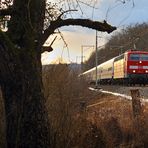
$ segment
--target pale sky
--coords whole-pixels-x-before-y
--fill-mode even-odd
[[[124,0],[96,0],[97,4],[95,9],[90,8],[85,5],[81,4],[81,8],[83,12],[83,14],[82,15],[81,11],[75,12],[72,16],[73,18],[87,18],[100,21],[107,20],[107,22],[114,26],[117,26],[119,30],[123,29],[127,26],[133,24],[139,23],[148,22],[148,17],[147,13],[148,7],[148,0],[134,0],[134,4],[131,0],[129,3],[129,0],[125,0],[127,2],[124,4],[120,2]],[[65,62],[79,62],[80,64],[80,59],[82,46],[84,47],[83,48],[85,60],[89,57],[94,48],[84,46],[95,46],[95,30],[75,26],[72,26],[68,27],[63,27],[59,29],[62,33],[65,41],[68,46],[69,47],[65,47],[64,41],[60,39],[60,36],[58,36],[52,47],[55,49],[52,52],[48,53],[46,52],[42,54],[42,63],[45,64],[49,64],[59,60],[62,56]],[[109,38],[113,33],[110,34],[98,32],[98,46],[101,46],[105,44]],[[50,43],[54,37],[50,37],[47,43],[51,44]],[[56,1],[52,0],[52,2],[57,2],[57,0]],[[84,2],[88,0],[86,0],[85,1],[81,1]],[[67,16],[67,17],[71,17],[71,16]]]

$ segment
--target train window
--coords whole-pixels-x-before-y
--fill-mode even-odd
[[[140,56],[140,60],[144,61],[148,61],[148,55],[146,54],[141,54]]]
[[[148,55],[146,54],[130,54],[130,55],[129,59],[135,61],[141,61],[139,60],[144,61],[148,61]]]
[[[140,55],[138,54],[130,54],[130,55],[129,59],[135,61],[141,60],[140,59]]]

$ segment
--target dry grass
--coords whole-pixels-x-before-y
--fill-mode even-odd
[[[131,120],[132,115],[131,112],[131,105],[127,102],[120,103],[123,102],[118,100],[113,97],[108,96],[103,99],[100,104],[94,107],[88,108],[88,118],[89,122],[91,120],[93,124],[97,125],[97,127],[103,131],[104,137],[106,137],[106,142],[109,147],[113,147],[118,146],[122,143],[125,143],[122,141],[127,141],[124,139],[128,139],[131,143],[132,136],[132,132],[131,125],[132,125]],[[127,134],[128,132],[128,135],[125,135]],[[125,132],[126,134],[124,134]]]
[[[68,147],[68,148],[73,146],[73,147],[79,143],[80,146],[82,143],[81,138],[79,137],[83,137],[85,129],[86,129],[86,119],[82,114],[82,108],[80,104],[83,104],[87,103],[91,96],[95,96],[97,94],[92,95],[89,93],[91,93],[87,88],[87,83],[82,79],[78,78],[78,72],[71,69],[70,69],[68,65],[64,65],[60,64],[61,65],[53,65],[52,67],[48,68],[44,68],[43,77],[45,92],[45,96],[48,98],[47,103],[47,107],[49,112],[49,116],[51,123],[51,142],[53,147],[61,147],[65,148]]]
[[[116,147],[133,147],[133,145],[137,139],[135,139],[135,133],[138,131],[135,131],[132,110],[132,105],[130,101],[124,100],[120,98],[109,95],[103,94],[104,93],[91,92],[88,90],[88,86],[85,80],[81,79],[77,77],[78,73],[70,69],[68,65],[64,65],[60,64],[60,65],[49,67],[51,68],[44,69],[44,75],[43,77],[45,90],[45,94],[48,98],[47,102],[47,106],[49,111],[49,116],[51,123],[51,142],[55,148],[75,147],[79,148]],[[148,109],[146,104],[144,107],[143,115],[144,119],[138,119],[143,122],[142,126],[143,132],[143,137],[142,139],[144,144],[147,145],[146,141],[147,137],[147,133],[148,119],[147,121],[148,113]],[[85,107],[90,105],[90,104],[100,103],[98,105],[91,107]]]
[[[78,73],[77,71],[71,69],[68,65],[64,65],[60,64],[58,65],[53,65],[49,67],[44,67],[43,72],[43,78],[45,94],[47,101],[46,103],[48,111],[50,122],[50,129],[51,135],[50,139],[52,148],[111,148],[118,147],[123,148],[133,147],[133,144],[141,142],[136,139],[141,139],[144,144],[143,148],[148,146],[147,140],[148,138],[148,104],[143,104],[143,114],[138,119],[140,127],[136,131],[136,128],[133,123],[134,123],[132,111],[132,105],[130,101],[124,100],[120,98],[105,94],[96,92],[92,92],[88,90],[88,85],[84,79],[77,77]],[[0,94],[0,118],[1,116],[0,125],[0,148],[5,144],[5,126],[4,117],[3,100]],[[87,107],[90,105],[94,104],[96,103],[98,104],[93,106]]]
[[[143,141],[145,147],[148,146],[147,140],[145,139],[148,139],[148,104],[143,105],[143,113],[139,118],[138,120],[140,123],[138,128],[141,129],[141,134],[140,132],[139,137],[135,137],[135,133],[136,134],[138,130],[135,130],[135,120],[133,119],[132,110],[132,106],[131,101],[121,99],[117,97],[116,99],[114,96],[108,96],[108,95],[101,100],[97,100],[101,103],[93,107],[90,107],[87,109],[88,119],[90,121],[100,129],[103,131],[104,137],[106,137],[106,141],[107,147],[114,147],[118,146],[123,147],[132,147],[135,142],[137,142],[140,137],[142,137],[142,143]]]
[[[87,83],[84,80],[77,77],[78,72],[69,69],[68,65],[56,65],[58,66],[53,66],[46,70],[44,74],[45,93],[48,98],[47,104],[49,112],[49,116],[51,123],[51,127],[52,135],[51,139],[53,144],[55,148],[76,147],[80,148],[111,147],[132,147],[135,141],[135,133],[133,123],[132,109],[132,105],[130,101],[124,100],[120,98],[108,95],[102,93],[90,92],[87,87],[88,87]],[[147,105],[145,105],[144,112],[145,120],[143,120],[143,141],[146,146],[147,132],[146,128],[148,124],[147,115],[148,111],[147,109]],[[99,104],[92,107],[85,107],[95,103]]]

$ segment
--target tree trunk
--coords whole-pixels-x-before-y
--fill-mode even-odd
[[[34,1],[26,0],[13,0],[13,8],[16,12],[11,15],[11,18],[8,24],[8,29],[7,33],[0,32],[0,83],[3,95],[5,107],[6,117],[6,130],[7,148],[44,148],[49,147],[49,132],[48,115],[46,109],[45,103],[46,101],[44,97],[43,90],[42,80],[41,65],[41,51],[40,39],[43,29],[44,20],[45,14],[45,0],[32,0]]]
[[[0,46],[0,50],[5,52],[0,53],[0,84],[2,88],[2,91],[5,104],[6,120],[7,127],[6,131],[7,147],[10,148],[44,148],[49,147],[49,132],[48,115],[46,110],[45,101],[46,101],[44,97],[43,90],[41,72],[41,63],[36,53],[31,54],[30,52],[21,52],[18,56],[18,54],[11,56],[7,49],[3,49],[3,46]],[[23,50],[27,51],[24,48]]]

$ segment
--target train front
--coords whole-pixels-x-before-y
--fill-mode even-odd
[[[124,67],[126,67],[125,72],[126,70],[126,76],[128,79],[129,83],[134,84],[148,84],[148,52],[136,51],[129,51],[128,53],[127,51],[126,58],[126,64],[125,62],[126,66]]]

